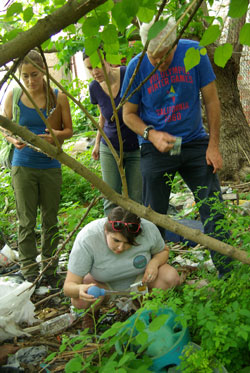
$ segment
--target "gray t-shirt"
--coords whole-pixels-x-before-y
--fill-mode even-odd
[[[107,245],[106,238],[104,231],[104,226],[108,218],[103,218],[94,221],[88,224],[81,230],[77,236],[70,254],[68,266],[68,270],[74,274],[83,277],[89,273],[93,276],[96,281],[100,282],[107,283],[115,290],[121,290],[128,289],[131,284],[135,282],[136,277],[140,274],[144,273],[147,263],[151,260],[152,256],[162,251],[165,247],[165,243],[157,227],[151,222],[141,218],[141,225],[142,231],[136,239],[138,246],[132,246],[129,250],[125,251],[118,255],[111,251]]]

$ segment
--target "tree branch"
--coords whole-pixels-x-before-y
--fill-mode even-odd
[[[64,6],[42,19],[38,20],[35,26],[24,32],[22,32],[16,37],[10,41],[1,45],[0,46],[0,66],[1,66],[18,57],[23,57],[32,49],[46,41],[53,35],[57,33],[69,25],[77,22],[82,17],[93,9],[106,2],[106,0],[72,0],[67,2]]]
[[[216,251],[224,255],[229,256],[242,262],[250,265],[250,259],[249,254],[245,251],[237,249],[225,243],[204,234],[198,230],[189,228],[177,222],[176,222],[166,215],[157,213],[150,208],[142,205],[130,199],[124,197],[117,193],[112,189],[100,178],[89,170],[83,165],[67,154],[63,152],[59,154],[57,152],[57,148],[34,134],[25,128],[12,122],[5,117],[0,115],[0,125],[9,131],[18,136],[25,139],[33,145],[41,149],[45,153],[61,162],[83,177],[99,189],[106,198],[141,217],[153,222],[157,225],[169,230],[186,238]]]

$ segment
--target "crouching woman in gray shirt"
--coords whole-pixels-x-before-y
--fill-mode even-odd
[[[127,290],[141,274],[143,283],[146,283],[149,289],[155,288],[166,289],[174,287],[180,283],[180,279],[176,270],[167,263],[169,251],[157,227],[151,222],[140,218],[134,214],[118,206],[113,209],[107,217],[96,220],[88,224],[81,230],[77,236],[70,254],[67,274],[64,285],[64,291],[65,295],[71,297],[72,304],[77,308],[86,309],[96,300],[93,295],[88,294],[87,291],[90,286],[96,285],[102,288],[116,290]],[[102,300],[96,305],[99,306]]]

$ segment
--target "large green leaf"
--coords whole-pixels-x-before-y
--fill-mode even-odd
[[[101,12],[97,14],[97,18],[99,23],[99,25],[103,25],[104,26],[108,24],[109,22],[109,16],[108,14],[104,12]]]
[[[139,1],[137,0],[124,0],[121,2],[122,6],[123,12],[125,12],[128,18],[129,17],[134,17],[137,12],[139,8]]]
[[[122,56],[118,54],[113,54],[107,53],[105,58],[107,62],[111,63],[109,64],[119,65],[121,64],[121,60]]]
[[[96,8],[96,11],[108,12],[111,11],[114,6],[114,2],[111,0],[107,0],[105,3]]]
[[[240,32],[239,39],[241,44],[250,46],[250,23],[245,23],[242,28]]]
[[[144,7],[140,7],[138,12],[137,13],[137,17],[139,18],[140,22],[145,23],[149,23],[152,19],[155,13],[153,9],[148,8]]]
[[[214,55],[214,60],[215,64],[219,66],[224,68],[228,60],[231,58],[233,50],[233,46],[229,43],[225,43],[227,44],[222,45],[217,48],[216,49]]]
[[[219,26],[220,25],[212,25],[208,27],[208,28],[204,33],[201,40],[200,39],[200,44],[201,46],[205,46],[212,43],[216,41],[216,39],[220,36],[221,32]]]
[[[164,20],[160,20],[153,24],[150,29],[148,33],[148,40],[152,40],[153,39],[164,29],[168,22],[168,19]]]
[[[97,18],[92,16],[91,17],[87,17],[84,22],[82,26],[82,30],[85,36],[94,36],[98,33],[99,29],[99,22]]]
[[[29,7],[25,9],[23,13],[23,18],[25,22],[29,22],[32,18],[34,13],[33,12],[33,8],[31,7]]]
[[[231,0],[230,2],[228,16],[234,18],[239,18],[243,16],[247,11],[248,7],[248,0]]]
[[[90,38],[86,38],[85,41],[84,45],[86,54],[89,56],[91,56],[98,48],[101,42],[100,38],[96,38],[92,37]]]
[[[9,7],[6,14],[7,17],[11,17],[15,14],[20,14],[22,11],[23,7],[21,3],[16,2],[9,6]]]
[[[115,26],[111,24],[110,24],[106,26],[105,27],[103,31],[100,35],[103,41],[108,44],[113,44],[117,42],[117,40],[118,36],[117,31]]]
[[[113,9],[112,10],[112,16],[116,23],[119,30],[119,31],[123,32],[125,29],[130,23],[132,19],[132,17],[128,17],[126,13],[123,10],[122,3],[116,3]]]
[[[106,53],[113,54],[117,54],[119,52],[120,46],[119,42],[117,41],[116,43],[108,44],[104,43],[103,48]]]
[[[158,316],[149,324],[149,330],[152,332],[154,332],[158,330],[165,324],[169,317],[169,315],[167,314],[162,314]]]
[[[193,48],[189,48],[186,53],[185,55],[184,62],[185,67],[186,71],[187,72],[194,67],[199,64],[200,60],[200,53],[198,49]]]

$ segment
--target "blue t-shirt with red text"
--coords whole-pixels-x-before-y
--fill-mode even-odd
[[[113,110],[110,97],[104,91],[100,85],[97,81],[93,80],[89,86],[90,98],[92,104],[98,104],[100,108],[102,114],[105,119],[104,128],[103,127],[104,132],[107,136],[116,150],[119,150],[119,143],[116,124],[116,121],[111,119],[113,115]],[[134,151],[139,149],[138,139],[136,134],[127,127],[124,123],[122,117],[122,108],[118,111],[118,115],[122,138],[124,151]],[[120,88],[118,93],[114,100],[116,108],[120,102],[121,98],[121,88],[125,73],[126,67],[121,65],[120,70]],[[102,137],[101,141],[106,145],[107,145],[104,139]]]
[[[182,137],[182,142],[186,143],[196,139],[207,137],[202,121],[200,95],[200,89],[215,80],[215,76],[211,64],[207,55],[202,56],[199,64],[187,72],[184,65],[184,58],[187,50],[192,47],[198,49],[200,44],[196,41],[181,39],[178,43],[172,62],[166,71],[162,72],[158,70],[151,77],[128,101],[132,103],[137,104],[140,109],[139,115],[145,124],[154,126],[156,130],[168,132],[170,135]],[[129,93],[133,90],[151,73],[154,68],[145,54]],[[140,53],[132,59],[127,68],[122,88],[123,95],[140,57]],[[140,137],[140,143],[147,141]]]

